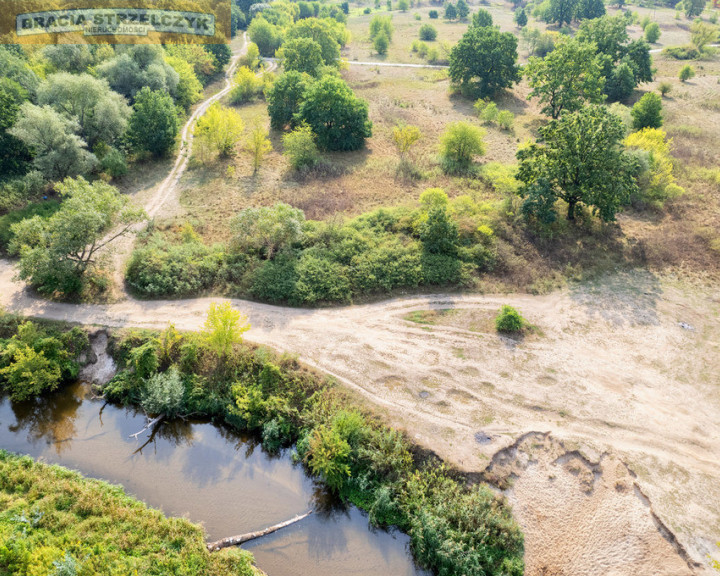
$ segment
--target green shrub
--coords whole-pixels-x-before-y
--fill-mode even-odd
[[[644,128],[659,128],[663,125],[662,106],[661,96],[653,92],[648,92],[631,108],[632,122],[632,126],[634,130],[640,130]]]
[[[498,112],[496,121],[500,128],[507,131],[511,131],[513,128],[515,117],[513,113],[507,110],[503,110]]]
[[[208,247],[201,243],[195,242],[179,244],[172,244],[159,239],[152,239],[148,245],[138,248],[132,253],[125,276],[127,284],[140,295],[148,297],[181,296],[195,295],[209,289],[217,284],[223,276],[226,268],[226,258],[222,247]]]
[[[682,67],[679,73],[679,78],[681,82],[685,82],[695,76],[695,70],[691,65],[687,64]]]
[[[437,29],[433,26],[429,24],[425,24],[420,27],[419,36],[420,40],[427,41],[435,41],[437,37]]]
[[[0,217],[0,251],[7,251],[14,235],[11,229],[12,225],[23,220],[37,216],[46,219],[53,215],[60,208],[60,202],[56,200],[48,200],[46,201],[29,204],[25,208],[11,212]]]
[[[666,96],[671,92],[672,88],[672,84],[669,82],[660,82],[658,89],[662,97]]]
[[[655,43],[660,39],[661,33],[659,25],[655,22],[650,22],[644,29],[645,34],[645,38],[648,43]]]
[[[140,403],[147,414],[154,415],[164,414],[168,418],[174,418],[182,412],[185,391],[180,374],[177,368],[173,367],[166,372],[154,374],[147,379]]]
[[[498,332],[508,333],[512,334],[522,332],[526,325],[526,321],[515,308],[507,305],[503,305],[495,320],[495,325]]]
[[[77,328],[64,332],[51,332],[28,320],[18,326],[15,334],[7,340],[0,340],[0,386],[8,391],[13,400],[22,401],[56,389],[60,384],[77,378],[80,367],[77,361],[79,354],[85,350],[89,344],[86,333]]]
[[[120,178],[128,173],[128,168],[125,156],[122,152],[114,148],[110,148],[102,157],[100,163],[100,167],[102,171],[114,179]]]
[[[437,10],[434,9],[429,11],[429,18],[432,19],[437,19],[439,18],[439,14]]]
[[[447,174],[457,174],[467,172],[471,167],[474,157],[485,154],[484,136],[485,131],[467,122],[456,122],[449,125],[441,137],[440,148],[441,161],[443,169]]]
[[[317,256],[308,251],[304,253],[299,260],[296,268],[297,276],[294,299],[298,303],[315,303],[327,301],[346,302],[351,300],[349,273],[348,267],[321,256]]]
[[[387,36],[384,32],[380,32],[380,33],[376,35],[373,42],[373,46],[376,51],[379,55],[383,55],[387,54],[388,49],[390,41]]]
[[[693,60],[700,57],[700,51],[695,46],[688,44],[689,45],[682,46],[668,47],[663,50],[663,54],[669,57],[679,60]]]

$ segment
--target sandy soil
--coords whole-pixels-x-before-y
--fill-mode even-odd
[[[717,375],[720,371],[720,293],[710,288],[690,287],[675,280],[640,273],[611,275],[600,282],[545,296],[516,295],[500,296],[438,295],[407,298],[359,306],[315,310],[284,308],[238,300],[231,302],[249,316],[253,327],[247,339],[298,355],[304,362],[328,373],[368,397],[415,440],[466,471],[482,472],[494,458],[528,432],[551,433],[553,439],[531,449],[535,456],[512,472],[510,495],[527,538],[527,574],[688,574],[701,571],[720,536],[720,390]],[[129,300],[107,305],[79,305],[52,303],[36,299],[14,281],[10,263],[0,262],[0,302],[6,309],[29,315],[90,324],[163,328],[171,321],[180,329],[199,329],[211,299],[145,302]],[[496,335],[490,318],[504,302],[516,306],[537,329],[520,342]],[[567,453],[585,454],[593,477],[591,490],[567,464]]]

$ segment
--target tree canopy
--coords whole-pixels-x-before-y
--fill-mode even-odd
[[[517,39],[512,33],[500,31],[493,27],[483,27],[471,26],[451,51],[449,75],[453,83],[459,85],[464,92],[474,96],[491,97],[500,90],[510,87],[519,80],[519,70],[517,66]]]
[[[602,61],[596,54],[595,46],[572,39],[564,39],[559,41],[554,50],[544,58],[531,57],[523,72],[527,76],[531,90],[529,98],[539,98],[543,113],[557,119],[563,111],[571,112],[581,108],[584,102],[599,103],[604,100],[603,88],[605,79],[602,74]]]
[[[311,38],[300,37],[295,39],[290,40],[283,44],[282,49],[282,62],[284,70],[289,71],[295,71],[308,74],[315,77],[319,75],[320,70],[324,63],[320,44]]]
[[[518,193],[525,199],[523,210],[525,214],[543,223],[550,223],[556,219],[555,202],[560,198],[567,203],[567,219],[574,220],[577,205],[581,203],[587,206],[605,222],[612,221],[621,207],[637,189],[633,174],[635,169],[634,161],[623,149],[622,142],[625,131],[621,119],[599,105],[588,105],[582,109],[562,116],[540,129],[539,141],[519,150],[517,156],[519,163],[517,178],[522,183]]]
[[[363,146],[366,138],[372,135],[372,124],[368,117],[368,105],[366,101],[356,96],[343,80],[334,76],[326,75],[308,87],[298,113],[298,119],[310,126],[317,137],[318,147],[327,150],[356,150]]]
[[[50,294],[56,292],[67,294],[78,292],[82,284],[82,278],[89,266],[95,264],[98,251],[112,241],[130,231],[132,225],[144,217],[143,210],[132,206],[127,196],[122,195],[112,186],[101,181],[90,183],[81,177],[76,179],[66,179],[55,187],[64,198],[58,211],[47,219],[36,216],[13,225],[14,238],[10,247],[11,251],[20,256],[19,274],[22,279],[27,280],[41,292]]]
[[[179,124],[173,100],[167,93],[145,87],[138,93],[134,105],[134,111],[129,121],[128,138],[134,149],[138,151],[146,151],[156,156],[162,156],[168,153],[175,145],[175,139],[179,130]]]

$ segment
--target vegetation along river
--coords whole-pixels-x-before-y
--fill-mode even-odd
[[[153,435],[143,434],[136,440],[129,437],[145,425],[144,414],[113,405],[93,397],[87,384],[77,383],[55,393],[27,403],[11,403],[7,397],[0,398],[0,447],[81,471],[86,475],[123,485],[127,491],[168,515],[185,516],[204,525],[211,540],[262,529],[314,508],[314,514],[296,524],[243,546],[255,555],[257,565],[271,576],[300,575],[326,576],[362,574],[408,576],[425,574],[413,564],[405,534],[372,529],[363,513],[353,507],[343,507],[305,474],[301,466],[293,464],[289,450],[270,457],[252,437],[242,436],[210,423],[195,421],[164,422]]]

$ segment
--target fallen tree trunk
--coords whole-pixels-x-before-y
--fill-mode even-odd
[[[133,437],[137,439],[138,436],[148,430],[152,430],[157,424],[165,418],[165,414],[162,414],[151,420],[148,417],[145,427],[139,431],[135,433],[130,435],[129,437]]]
[[[312,510],[304,514],[296,516],[291,519],[264,529],[264,530],[229,537],[213,542],[207,544],[207,549],[212,552],[217,551],[230,546],[236,546],[248,541],[253,540],[272,533],[297,522],[305,518],[311,514]]]

